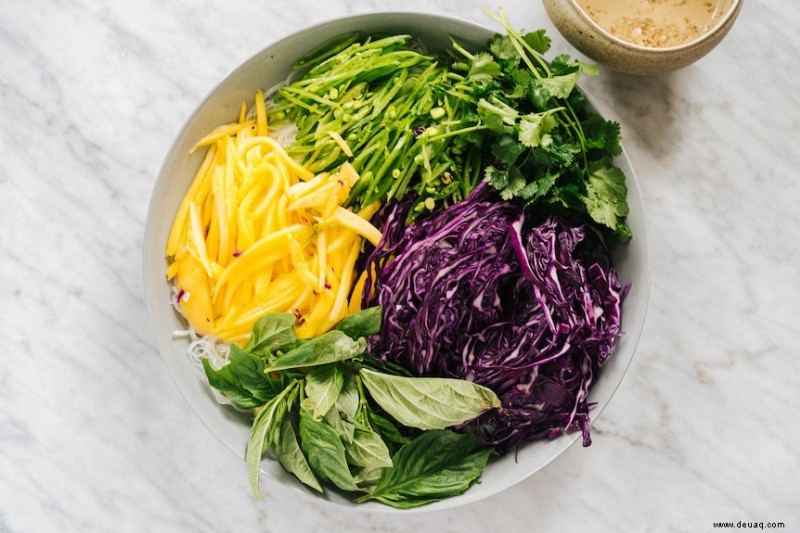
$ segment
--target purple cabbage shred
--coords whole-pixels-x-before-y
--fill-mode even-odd
[[[504,451],[534,440],[555,438],[567,431],[581,431],[584,446],[591,444],[588,391],[603,364],[612,353],[615,341],[620,335],[620,308],[629,286],[622,287],[601,238],[588,225],[572,224],[553,215],[540,221],[516,204],[501,201],[490,187],[481,184],[463,201],[406,227],[404,223],[411,202],[393,202],[384,207],[384,238],[366,260],[367,280],[362,307],[383,306],[381,333],[370,338],[368,352],[377,359],[399,363],[418,375],[462,378],[492,388],[501,398],[503,409],[487,411],[461,429],[475,431],[485,443]]]

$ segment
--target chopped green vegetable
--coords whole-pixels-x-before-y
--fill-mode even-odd
[[[313,172],[331,171],[348,160],[360,175],[348,198],[348,206],[357,209],[376,201],[382,202],[414,193],[416,208],[411,217],[440,205],[449,205],[464,198],[481,178],[479,161],[465,155],[470,132],[474,126],[471,96],[455,88],[446,60],[419,52],[408,34],[377,39],[364,36],[312,68],[297,80],[280,89],[268,111],[270,124],[293,123],[297,129],[295,142],[286,150]],[[350,158],[336,139],[336,135],[343,139],[354,155]]]

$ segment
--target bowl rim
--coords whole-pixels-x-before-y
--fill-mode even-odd
[[[160,334],[154,311],[158,301],[152,290],[153,284],[161,283],[162,275],[150,271],[148,263],[150,256],[157,251],[154,243],[156,231],[153,215],[158,204],[158,193],[161,182],[168,179],[166,171],[169,162],[200,110],[211,102],[215,94],[250,63],[270,50],[302,34],[308,35],[319,28],[334,24],[354,25],[362,22],[380,21],[386,17],[399,17],[403,19],[431,19],[451,23],[466,32],[478,32],[487,36],[495,35],[499,30],[456,16],[415,11],[378,11],[333,17],[310,25],[305,25],[280,38],[269,41],[218,79],[191,110],[177,131],[165,154],[152,189],[144,230],[143,263],[145,302],[149,317],[149,328],[156,340],[156,346],[175,384],[193,412],[214,436],[237,456],[243,457],[243,450],[234,447],[197,406],[198,400],[191,398],[182,380],[187,378],[176,374],[176,365],[170,359],[170,345],[174,342]],[[641,208],[637,236],[644,242],[640,262],[640,277],[632,281],[638,286],[639,296],[637,301],[638,319],[634,326],[625,330],[625,337],[631,341],[625,350],[629,355],[617,371],[618,379],[605,388],[605,396],[592,411],[591,424],[596,423],[622,383],[635,356],[646,318],[650,295],[651,275],[651,252],[648,227],[640,183],[624,145],[619,161],[623,160],[630,172],[626,177],[635,184],[636,199],[632,199]],[[329,505],[369,512],[385,513],[431,512],[455,508],[491,497],[510,489],[539,472],[564,454],[581,436],[578,432],[564,434],[557,439],[560,443],[559,448],[536,468],[518,472],[508,482],[502,483],[480,495],[468,491],[456,497],[409,510],[404,510],[378,504],[347,505],[303,490],[299,483],[282,483],[273,472],[261,467],[261,475],[311,502],[323,501]],[[584,93],[595,111],[605,114],[588,95]]]
[[[623,48],[638,52],[663,55],[670,53],[683,52],[700,47],[715,35],[725,31],[732,19],[738,15],[744,0],[732,0],[728,9],[715,25],[696,37],[682,44],[664,47],[655,47],[642,45],[630,42],[615,35],[596,22],[584,9],[577,0],[566,0],[574,9],[582,20],[606,38]]]

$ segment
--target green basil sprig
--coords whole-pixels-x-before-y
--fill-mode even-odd
[[[381,307],[372,307],[349,316],[334,329],[313,339],[296,339],[293,314],[269,314],[257,320],[245,349],[231,345],[229,364],[216,369],[206,360],[202,360],[209,383],[238,407],[255,411],[246,453],[248,477],[254,497],[260,497],[260,466],[263,455],[270,451],[285,470],[315,491],[323,492],[325,483],[354,495],[354,502],[373,500],[399,508],[415,507],[461,493],[477,479],[485,467],[492,450],[482,445],[476,436],[445,429],[468,421],[487,410],[500,407],[500,401],[491,390],[464,380],[414,377],[389,365],[382,365],[365,355],[366,338],[380,330]]]

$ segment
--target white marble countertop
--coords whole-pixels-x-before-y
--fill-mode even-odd
[[[540,473],[482,503],[447,511],[387,516],[318,506],[267,485],[259,502],[250,497],[243,463],[208,431],[177,390],[151,338],[143,294],[142,245],[149,196],[166,150],[189,113],[228,71],[266,45],[309,24],[352,13],[397,10],[452,14],[493,27],[483,10],[500,6],[471,0],[205,2],[177,1],[58,2],[34,0],[0,6],[0,263],[0,327],[9,344],[0,363],[0,532],[434,531],[439,532],[518,531],[711,531],[718,521],[783,523],[785,531],[800,531],[800,323],[797,310],[800,297],[800,151],[795,137],[800,126],[797,55],[800,45],[800,7],[795,0],[747,0],[734,29],[717,49],[693,66],[666,76],[641,78],[604,71],[582,85],[622,127],[625,144],[641,182],[652,240],[652,285],[648,315],[636,357],[616,396],[594,426],[592,447],[574,446]],[[547,28],[557,51],[581,57],[556,33],[539,1],[508,0],[502,3],[517,28]]]

